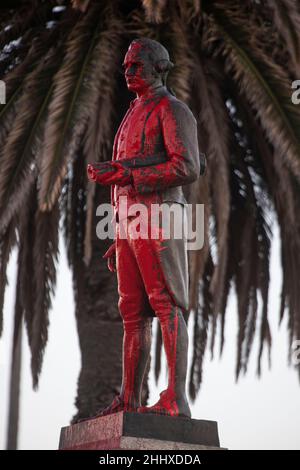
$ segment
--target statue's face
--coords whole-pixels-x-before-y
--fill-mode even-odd
[[[144,45],[143,47],[138,43],[134,43],[130,45],[125,57],[123,65],[125,73],[125,77],[128,89],[136,93],[140,94],[144,93],[147,89],[155,84],[159,79],[153,72],[153,65],[149,58],[148,51]]]

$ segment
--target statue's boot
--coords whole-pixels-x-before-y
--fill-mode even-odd
[[[146,407],[148,406],[140,407],[136,411],[143,413],[161,414],[171,416],[191,418],[191,414],[190,409],[185,396],[176,397],[173,391],[169,389],[167,389],[160,393],[160,398],[157,403],[152,406]]]
[[[123,357],[123,371],[122,384],[120,394],[116,395],[111,404],[98,412],[92,417],[83,419],[77,422],[93,419],[122,411],[135,412],[141,404],[141,396],[143,380],[148,360],[150,356],[151,340],[151,325],[152,319],[148,318],[142,318],[137,321],[124,321]]]
[[[104,416],[122,411],[136,411],[136,406],[132,406],[129,404],[124,402],[124,398],[120,395],[116,395],[113,400],[111,404],[98,412],[96,415],[88,419],[92,419]]]
[[[160,393],[160,398],[157,403],[152,406],[147,406],[139,407],[137,411],[143,413],[151,413],[190,418],[191,414],[186,395],[185,388],[187,368],[188,336],[186,324],[181,311],[177,306],[172,305],[168,315],[162,315],[159,317],[162,333],[162,337],[167,359],[168,369],[168,388]]]

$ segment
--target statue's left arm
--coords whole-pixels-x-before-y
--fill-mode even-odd
[[[144,193],[158,190],[162,190],[167,187],[179,186],[193,182],[200,176],[200,165],[197,132],[197,123],[190,109],[183,103],[176,100],[167,102],[160,111],[161,130],[168,161],[159,164],[132,170],[133,184],[138,193]]]

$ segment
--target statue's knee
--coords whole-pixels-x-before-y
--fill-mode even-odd
[[[128,333],[139,332],[142,336],[143,337],[147,337],[151,335],[152,319],[145,318],[141,316],[142,317],[140,317],[136,319],[123,319],[123,324],[124,330]]]
[[[153,291],[149,296],[149,300],[150,304],[156,315],[160,320],[165,318],[169,318],[169,317],[174,310],[174,304],[169,294],[165,294],[167,293],[159,291]]]
[[[128,320],[139,320],[144,307],[144,302],[140,295],[136,296],[122,295],[119,297],[118,306],[123,321]]]

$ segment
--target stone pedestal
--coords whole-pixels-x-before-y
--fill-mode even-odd
[[[199,420],[184,418],[178,418],[152,414],[147,414],[128,412],[120,412],[103,417],[101,417],[66,427],[62,428],[60,438],[59,449],[70,450],[110,450],[119,449],[142,450],[196,450],[219,449],[219,441],[217,423],[213,421]]]

